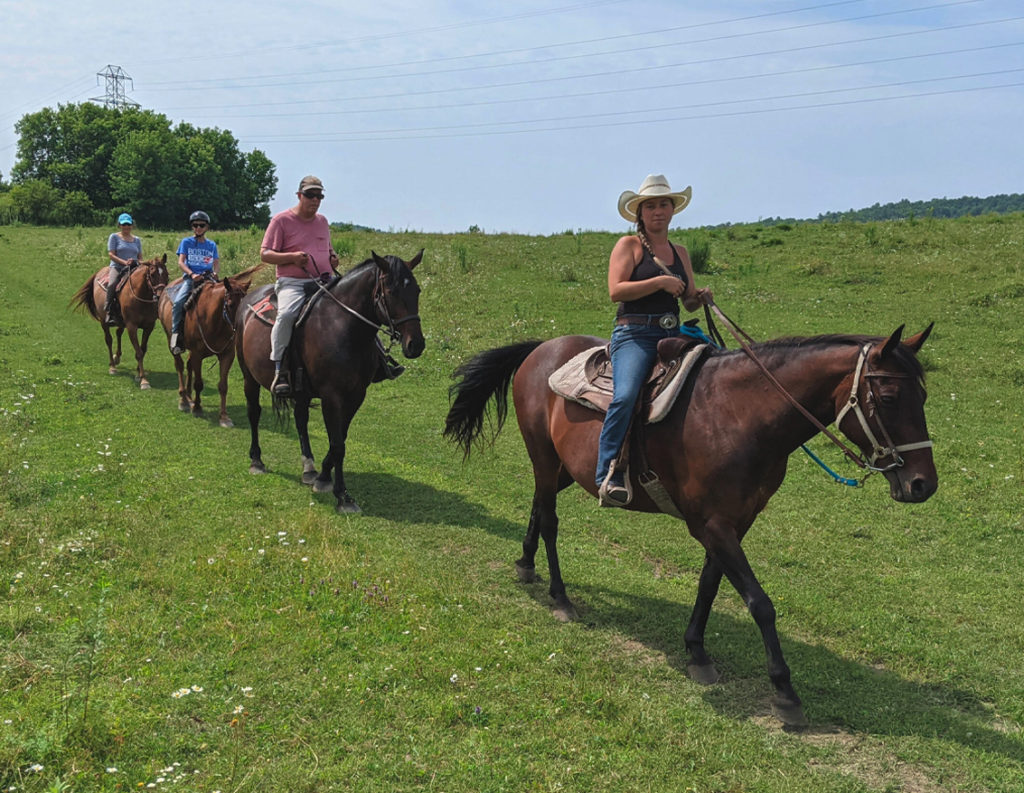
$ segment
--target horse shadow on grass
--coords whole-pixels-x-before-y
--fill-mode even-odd
[[[969,691],[944,683],[917,683],[880,668],[841,657],[824,647],[787,636],[780,630],[781,642],[811,725],[802,734],[856,732],[880,736],[904,735],[955,741],[968,750],[999,754],[1016,763],[1024,762],[1024,744],[1017,724],[1001,721],[992,706]],[[720,714],[734,720],[759,719],[770,715],[771,684],[768,680],[762,639],[751,617],[733,615],[714,608],[706,631],[707,647],[723,677],[718,683],[702,688],[704,700]],[[686,676],[687,657],[683,637],[692,607],[664,599],[621,591],[594,584],[576,584],[571,591],[585,627],[613,631],[663,655],[670,666]],[[524,585],[530,596],[546,607],[551,605],[546,582]]]

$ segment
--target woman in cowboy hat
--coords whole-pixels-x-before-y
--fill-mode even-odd
[[[672,217],[687,206],[691,197],[691,187],[674,192],[663,175],[648,175],[637,192],[624,191],[617,204],[620,215],[637,226],[637,234],[620,237],[613,249],[609,260],[608,285],[611,301],[619,303],[610,346],[613,374],[613,398],[606,414],[600,436],[596,481],[600,490],[600,503],[605,506],[626,506],[631,498],[622,471],[616,471],[613,463],[620,452],[639,393],[655,361],[657,344],[663,338],[684,334],[710,341],[699,329],[680,325],[678,300],[690,313],[711,300],[710,289],[695,287],[691,263],[686,248],[671,242],[667,235]]]

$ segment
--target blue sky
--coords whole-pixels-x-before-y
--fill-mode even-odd
[[[135,2],[127,5],[49,0],[45,3],[0,1],[0,172],[8,179],[15,155],[15,122],[27,112],[104,95],[98,73],[115,64],[131,77],[127,97],[176,121],[233,131],[243,150],[262,149],[277,166],[280,187],[271,209],[287,208],[302,175],[316,173],[326,184],[325,216],[383,229],[449,232],[470,228],[536,234],[627,228],[614,209],[620,191],[637,188],[647,173],[665,173],[674,187],[693,186],[693,203],[675,222],[679,228],[773,217],[804,217],[894,201],[1024,192],[1024,6],[1017,0],[844,0],[749,0],[535,0],[506,4],[445,0],[350,2]]]

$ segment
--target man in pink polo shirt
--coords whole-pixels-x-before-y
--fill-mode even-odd
[[[338,264],[338,257],[332,247],[328,220],[318,212],[324,194],[321,179],[311,175],[302,178],[297,192],[298,204],[275,215],[267,228],[261,246],[261,260],[276,267],[277,316],[271,332],[271,359],[275,365],[275,376],[270,390],[277,396],[289,396],[291,392],[287,369],[282,370],[281,362],[291,337],[293,326],[304,300],[306,285],[312,280],[329,280]]]

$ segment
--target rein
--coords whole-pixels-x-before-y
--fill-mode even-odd
[[[401,335],[396,329],[403,323],[419,319],[419,314],[408,315],[396,321],[392,319],[384,294],[384,282],[387,276],[382,272],[377,277],[372,296],[375,308],[380,316],[382,312],[386,320],[374,322],[344,303],[337,297],[321,282],[317,279],[316,283],[319,290],[334,301],[338,305],[363,322],[372,327],[378,332],[385,331],[391,340],[387,348],[388,351],[394,343],[400,340]],[[381,326],[386,323],[387,329]]]
[[[144,298],[140,296],[132,282],[130,273],[127,280],[127,284],[131,291],[133,297],[140,302],[155,303],[159,301],[158,289],[156,288],[160,285],[153,283],[152,265],[148,263],[139,265],[146,268],[145,280],[149,286],[154,296],[153,298]]]
[[[853,411],[872,446],[872,455],[866,462],[863,456],[854,452],[795,399],[755,355],[748,342],[753,342],[752,338],[744,332],[712,301],[704,306],[709,329],[714,327],[711,316],[712,311],[719,317],[747,355],[781,394],[822,433],[841,449],[845,455],[859,467],[867,472],[861,480],[846,479],[838,476],[813,455],[805,444],[801,447],[839,483],[853,485],[862,484],[872,472],[885,472],[902,467],[905,463],[899,452],[932,447],[933,443],[929,440],[895,446],[880,419],[876,419],[881,434],[887,445],[881,445],[870,428],[861,408],[858,392],[863,378],[868,390],[868,402],[874,397],[869,377],[910,377],[910,374],[878,373],[866,371],[867,356],[871,346],[867,344],[860,350],[850,396],[834,422],[837,427],[849,411]],[[893,457],[893,463],[884,467],[876,466],[877,461],[888,456]],[[721,338],[716,329],[712,335]]]

